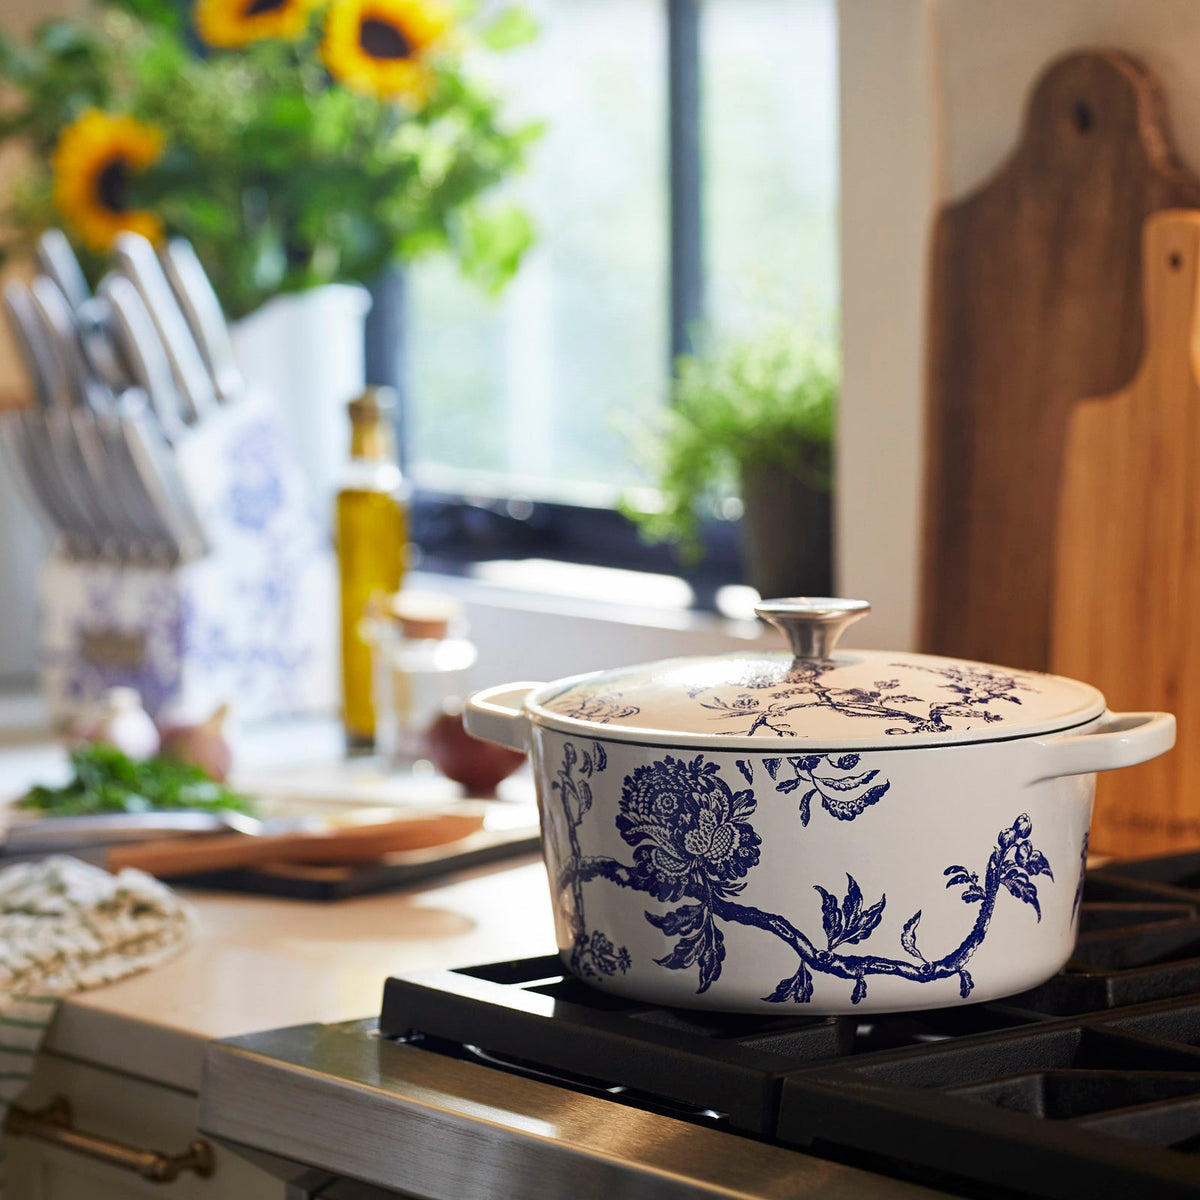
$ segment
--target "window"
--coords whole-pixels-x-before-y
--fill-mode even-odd
[[[631,438],[663,403],[672,355],[697,328],[737,337],[779,318],[828,329],[836,306],[836,0],[531,0],[543,32],[535,44],[504,57],[498,81],[520,113],[546,120],[547,129],[525,176],[512,186],[538,221],[539,240],[501,300],[488,301],[439,260],[418,264],[384,286],[372,324],[374,375],[398,383],[405,398],[401,435],[407,473],[417,487],[413,533],[434,558],[556,557],[661,570],[678,570],[669,549],[643,546],[614,508],[622,489],[645,484],[631,453]],[[718,582],[738,577],[735,529],[714,522],[710,555],[692,575]],[[386,344],[403,324],[402,348],[389,365]]]

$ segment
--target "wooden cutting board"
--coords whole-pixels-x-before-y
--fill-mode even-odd
[[[1200,300],[1200,211],[1163,212],[1147,221],[1144,238],[1143,289],[1146,318],[1145,349],[1138,373],[1126,389],[1075,405],[1067,426],[1057,525],[1057,574],[1053,610],[1052,669],[1095,683],[1115,710],[1164,709],[1177,714],[1179,733],[1176,750],[1148,764],[1100,776],[1090,846],[1099,853],[1127,857],[1200,845]]]
[[[1099,51],[1074,54],[1051,65],[1035,85],[1019,144],[1008,162],[976,192],[939,213],[932,244],[928,346],[928,426],[921,634],[925,650],[1035,669],[1049,665],[1055,547],[1053,514],[1070,411],[1079,398],[1109,392],[1129,382],[1141,357],[1140,238],[1145,217],[1165,207],[1200,207],[1200,182],[1176,162],[1170,149],[1159,88],[1148,72],[1122,53]]]

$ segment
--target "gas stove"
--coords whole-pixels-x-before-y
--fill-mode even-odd
[[[378,1020],[281,1030],[210,1046],[202,1103],[202,1128],[288,1179],[291,1197],[565,1198],[803,1197],[1105,1197],[1200,1197],[1200,853],[1120,864],[1087,877],[1076,956],[1058,976],[1033,991],[997,1002],[917,1013],[829,1018],[726,1015],[657,1008],[607,995],[566,976],[557,957],[544,957],[388,980]]]

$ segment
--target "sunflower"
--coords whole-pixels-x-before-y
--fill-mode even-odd
[[[128,207],[128,186],[132,175],[145,169],[159,159],[164,148],[162,131],[129,117],[90,109],[61,132],[53,157],[54,202],[62,217],[72,225],[88,248],[100,254],[107,250],[118,233],[129,229],[157,242],[162,236],[162,225],[155,213]]]
[[[385,99],[403,99],[419,105],[428,95],[431,78],[423,57],[443,36],[449,24],[449,16],[441,5],[428,0],[332,0],[326,20],[322,56],[330,74],[350,88]]]
[[[238,48],[263,39],[296,40],[305,33],[311,11],[321,0],[196,0],[193,11],[194,25],[201,39],[212,48]]]

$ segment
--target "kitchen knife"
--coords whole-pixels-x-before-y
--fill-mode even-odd
[[[9,412],[0,422],[0,438],[16,475],[21,480],[30,499],[64,539],[68,550],[74,555],[87,552],[91,546],[85,541],[81,543],[73,514],[62,506],[62,502],[41,465],[40,456],[31,443],[29,433],[25,426],[26,412]]]
[[[0,835],[0,862],[14,858],[97,849],[112,845],[162,841],[200,835],[227,834],[233,832],[253,835],[261,830],[261,822],[233,810],[218,811],[180,810],[142,813],[109,813],[72,816],[14,816]]]
[[[101,281],[100,294],[109,304],[112,333],[129,366],[132,379],[145,393],[167,442],[174,446],[186,434],[186,428],[181,414],[173,375],[163,344],[139,291],[129,279],[120,274],[110,274]]]
[[[170,241],[160,253],[163,268],[190,328],[201,356],[209,372],[218,398],[225,403],[240,396],[245,392],[245,382],[237,364],[224,315],[211,283],[190,242],[178,237]]]
[[[153,558],[164,557],[172,563],[189,556],[186,546],[188,535],[176,520],[174,510],[155,469],[141,447],[141,437],[131,426],[147,421],[145,398],[137,389],[132,389],[127,400],[124,392],[119,397],[108,391],[104,411],[91,414],[102,436],[113,466],[112,487],[121,495],[124,506],[134,516],[142,548]]]
[[[51,228],[40,234],[35,247],[35,261],[40,271],[54,281],[73,310],[77,310],[89,299],[90,291],[84,274],[65,234],[57,228]]]
[[[166,535],[173,557],[182,561],[190,561],[204,554],[207,548],[207,539],[179,474],[171,449],[151,415],[145,394],[139,388],[131,388],[116,399],[116,412],[118,427],[131,463]]]
[[[165,349],[181,401],[181,410],[187,423],[193,424],[210,415],[216,409],[216,397],[211,379],[183,314],[150,242],[137,234],[127,232],[118,236],[115,245],[115,257],[121,270],[137,288]]]
[[[91,297],[74,311],[77,331],[84,357],[93,374],[116,393],[133,383],[129,367],[114,339],[111,327],[112,317],[108,303],[102,297]]]
[[[60,521],[66,521],[79,551],[88,546],[94,554],[101,552],[107,537],[88,494],[80,489],[81,457],[66,411],[60,407],[70,402],[59,362],[51,351],[48,332],[30,292],[24,285],[13,281],[4,288],[4,309],[27,370],[34,383],[34,396],[39,411],[22,415],[22,447],[32,474],[40,481],[39,494],[53,497],[53,507]]]
[[[56,359],[62,379],[62,393],[55,407],[67,406],[65,417],[72,431],[78,452],[75,462],[82,465],[81,489],[90,493],[90,501],[108,533],[126,553],[136,552],[143,535],[143,521],[136,503],[129,497],[127,477],[122,477],[120,460],[113,457],[95,411],[103,405],[97,394],[103,387],[91,374],[83,358],[71,309],[58,286],[46,276],[38,276],[30,287],[35,310],[42,319],[51,356]],[[53,413],[50,420],[62,419],[63,414]]]

